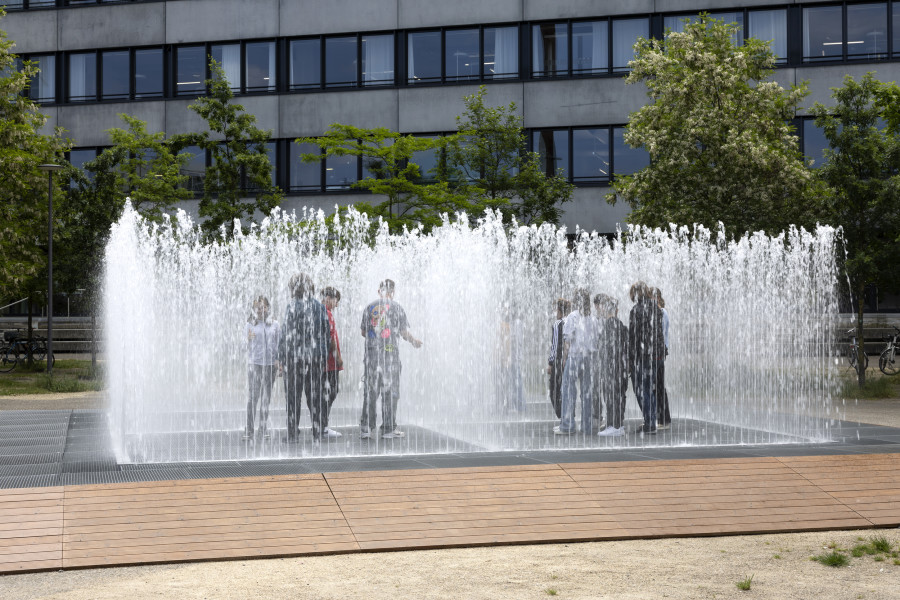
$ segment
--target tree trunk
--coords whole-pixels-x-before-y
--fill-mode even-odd
[[[861,277],[857,284],[857,347],[857,367],[858,383],[860,388],[864,387],[866,374],[864,328],[864,301],[865,283]]]
[[[33,333],[32,310],[31,297],[30,293],[26,301],[27,323],[27,347],[32,348]],[[30,370],[33,366],[33,354],[29,351],[26,355],[26,365]]]

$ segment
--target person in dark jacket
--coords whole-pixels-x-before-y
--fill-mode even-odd
[[[563,367],[564,367],[563,354],[564,345],[563,340],[563,330],[566,316],[572,311],[571,302],[560,297],[557,301],[557,319],[551,329],[551,342],[547,369],[550,379],[550,401],[557,417],[561,418],[561,391]]]
[[[617,316],[618,304],[616,300],[604,294],[597,294],[594,299],[595,311],[600,324],[598,336],[598,364],[599,393],[606,405],[607,427],[598,433],[599,436],[624,436],[624,417],[628,379],[628,329]]]
[[[314,285],[307,274],[298,274],[291,278],[289,285],[292,300],[287,309],[282,327],[279,359],[283,366],[286,392],[287,416],[287,442],[297,442],[298,436],[301,397],[305,393],[311,420],[314,440],[319,441],[324,429],[324,417],[326,365],[330,339],[330,331],[326,307],[314,298]]]
[[[653,288],[653,296],[661,311],[664,342],[665,348],[663,360],[660,360],[656,383],[657,389],[656,395],[658,404],[657,417],[657,425],[658,429],[669,429],[671,425],[671,418],[669,400],[665,384],[665,363],[668,355],[669,341],[669,318],[668,313],[665,307],[665,302],[660,288]]]
[[[650,289],[644,282],[638,281],[630,288],[630,298],[636,303],[631,310],[629,320],[629,363],[634,389],[643,413],[644,424],[641,430],[644,434],[656,434],[657,417],[656,384],[660,361],[664,360],[665,350],[662,322],[662,313]]]

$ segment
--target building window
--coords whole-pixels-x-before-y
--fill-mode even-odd
[[[275,50],[276,46],[274,40],[264,42],[254,42],[245,44],[246,62],[246,92],[274,92],[277,88]]]
[[[533,149],[540,154],[542,170],[546,176],[553,177],[557,175],[558,170],[562,168],[563,176],[567,177],[570,171],[569,162],[568,130],[537,130],[533,132]]]
[[[572,71],[574,75],[607,73],[609,64],[608,53],[609,49],[608,22],[604,21],[580,22],[572,23]]]
[[[212,45],[210,51],[210,55],[219,65],[222,69],[225,77],[233,91],[237,92],[241,91],[241,49],[240,44],[229,44],[225,45]]]
[[[433,149],[414,152],[411,157],[411,162],[417,165],[419,169],[419,178],[416,180],[420,183],[433,183],[437,181],[437,169],[439,165],[440,157],[440,150],[434,147]],[[438,139],[440,136],[419,136],[429,139]]]
[[[145,98],[160,97],[164,96],[163,57],[163,51],[159,48],[154,49],[143,49],[135,51],[135,98]]]
[[[572,134],[572,179],[573,183],[601,182],[608,181],[610,177],[610,151],[609,128],[599,128],[595,129],[573,129]]]
[[[107,51],[101,53],[101,99],[115,100],[130,99],[130,61],[129,50],[121,51]]]
[[[822,129],[816,126],[814,119],[804,119],[802,123],[803,153],[808,160],[813,159],[812,168],[820,168],[826,161],[824,152],[826,148],[830,147]]]
[[[408,34],[408,83],[414,83],[441,82],[441,31],[430,31],[428,32],[417,32]]]
[[[545,24],[532,26],[532,46],[533,76],[538,77],[564,76],[568,74],[568,25],[563,23]]]
[[[484,28],[484,42],[483,73],[485,79],[517,78],[519,73],[518,58],[518,27],[502,27],[500,28]]]
[[[613,127],[613,167],[615,175],[626,175],[634,173],[649,165],[650,161],[649,155],[644,149],[630,147],[624,140],[625,127]]]
[[[206,66],[207,66],[205,46],[176,47],[176,73],[175,96],[186,96],[202,94],[205,92]]]
[[[394,84],[394,35],[388,35],[380,35],[362,36],[361,40],[362,48],[362,81],[365,86]]]
[[[784,8],[775,10],[768,10],[750,11],[748,15],[748,37],[770,42],[770,49],[776,55],[778,63],[786,63],[787,59],[787,12]]]
[[[180,170],[180,175],[186,175],[187,179],[182,185],[182,187],[192,192],[195,197],[199,197],[203,195],[206,172],[206,152],[198,146],[187,146],[178,154],[186,154],[190,155],[189,161]]]
[[[325,159],[325,190],[348,190],[358,179],[358,156],[330,156]]]
[[[84,165],[88,162],[92,161],[97,158],[98,153],[96,148],[82,148],[80,149],[72,149],[69,153],[69,161],[71,165],[79,169],[84,170]]]
[[[31,80],[28,94],[31,99],[39,103],[54,103],[56,100],[56,58],[52,55],[47,55],[43,56],[32,56],[28,58],[37,65],[40,72],[35,76]]]
[[[333,37],[325,39],[325,79],[326,87],[338,87],[355,86],[357,82],[357,37]]]
[[[629,71],[628,63],[636,56],[633,48],[639,37],[645,38],[649,36],[649,18],[635,18],[633,19],[620,19],[612,21],[612,44],[613,48],[612,55],[612,67],[615,72]]]
[[[289,47],[290,59],[290,90],[319,88],[321,84],[321,39],[314,39],[292,40]]]
[[[273,141],[265,142],[266,154],[272,167],[270,175],[272,185],[277,185],[277,142]],[[251,181],[246,172],[246,168],[242,167],[242,189],[252,192],[258,192],[262,190]]]
[[[871,4],[847,4],[847,54],[850,59],[879,59],[887,57],[887,5],[883,3],[875,3]]]
[[[808,62],[835,60],[842,58],[843,46],[842,6],[837,6],[803,7],[803,61]]]
[[[479,66],[481,61],[479,47],[479,31],[475,29],[467,29],[463,30],[450,30],[445,32],[445,72],[447,81],[474,80],[479,78]]]
[[[74,53],[69,55],[68,68],[68,101],[73,102],[95,101],[97,89],[96,84],[97,67],[96,63],[97,55],[93,52],[88,53]]]
[[[321,154],[321,150],[317,145],[309,143],[301,144],[289,143],[289,176],[288,189],[292,192],[300,192],[321,191],[322,171],[322,162],[305,162],[300,158],[304,154]]]

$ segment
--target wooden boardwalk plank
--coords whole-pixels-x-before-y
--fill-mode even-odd
[[[58,569],[62,567],[62,551],[64,488],[59,487],[25,488],[0,490],[0,572],[16,572],[51,569]]]

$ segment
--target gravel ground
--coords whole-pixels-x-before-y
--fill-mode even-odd
[[[0,576],[0,598],[77,600],[82,599],[235,598],[262,597],[268,600],[306,598],[364,598],[371,600],[406,598],[575,598],[636,598],[708,599],[746,597],[798,600],[864,599],[869,600],[900,600],[900,568],[891,558],[878,563],[871,557],[852,558],[849,566],[834,569],[809,560],[811,556],[825,553],[831,544],[850,549],[861,537],[886,536],[896,550],[900,547],[900,529],[885,530],[619,541],[593,543],[513,546],[199,563],[69,571]],[[0,398],[0,410],[96,408],[104,406],[103,394],[82,393]],[[900,427],[900,399],[845,402],[846,420]],[[753,575],[750,591],[740,592],[735,584]]]

